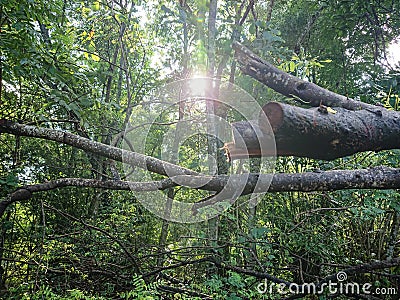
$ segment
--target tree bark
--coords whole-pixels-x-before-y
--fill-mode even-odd
[[[270,22],[271,21],[272,13],[275,2],[275,0],[270,0],[267,8],[266,22]]]
[[[274,137],[276,144],[276,156],[294,156],[330,160],[365,151],[376,151],[392,149],[400,149],[400,114],[380,107],[355,111],[350,111],[340,107],[332,109],[322,106],[316,108],[306,109],[276,102],[271,102],[263,106],[259,121],[244,122],[246,121],[232,123],[234,142],[225,145],[230,159],[245,157],[248,151],[249,156],[274,156],[274,150],[271,144]],[[270,124],[265,124],[267,119]]]
[[[238,42],[234,42],[233,47],[236,51],[236,57],[241,67],[241,71],[257,80],[283,95],[289,97],[297,99],[312,106],[318,106],[321,104],[334,107],[342,107],[350,110],[367,109],[374,109],[375,106],[348,98],[325,89],[315,84],[298,78],[280,70],[258,56]]]
[[[193,176],[181,175],[171,178],[183,185],[188,186],[198,185],[199,189],[220,191],[229,183],[233,189],[245,181],[245,187],[242,193],[244,195],[252,193],[301,191],[299,192],[322,191],[329,191],[349,189],[395,189],[400,188],[400,168],[381,167],[367,169],[349,170],[319,171],[288,174],[283,173],[269,174],[259,174],[225,175],[221,175],[212,177],[204,176]],[[208,182],[200,187],[202,182]]]
[[[62,131],[16,123],[8,121],[9,120],[0,119],[0,133],[9,133],[18,136],[23,136],[39,138],[50,140],[65,144],[96,154],[118,161],[126,163],[162,175],[181,175],[185,174],[190,175],[200,175],[196,172],[146,155],[122,149],[104,144],[66,132]]]
[[[330,191],[348,189],[396,189],[400,188],[400,168],[377,167],[369,169],[323,171],[288,174],[281,173],[273,174],[249,174],[235,175],[235,179],[232,180],[229,175],[206,176],[181,175],[153,182],[138,182],[116,181],[110,180],[104,181],[91,179],[77,178],[64,178],[44,183],[25,186],[18,189],[0,203],[0,218],[7,206],[15,202],[27,200],[31,198],[33,193],[41,192],[70,186],[94,188],[101,188],[115,190],[149,191],[164,190],[178,185],[176,181],[185,186],[197,186],[197,189],[220,192],[229,183],[233,195],[236,187],[244,182],[245,186],[242,195],[253,193],[302,191],[300,192],[321,191]],[[202,206],[201,202],[197,202],[196,209]]]

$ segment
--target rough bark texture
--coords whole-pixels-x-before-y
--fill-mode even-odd
[[[283,95],[288,97],[299,98],[306,103],[312,106],[318,106],[321,104],[328,106],[342,107],[351,110],[365,109],[368,108],[373,109],[375,106],[351,99],[320,87],[313,83],[305,81],[282,71],[272,65],[259,57],[251,51],[239,43],[234,41],[233,47],[236,51],[236,57],[241,66],[241,71],[246,74],[254,78]]]
[[[0,202],[0,218],[3,214],[7,206],[17,201],[22,201],[30,199],[34,193],[46,191],[70,186],[94,188],[101,188],[113,190],[151,191],[163,190],[177,185],[170,179],[166,179],[152,182],[135,182],[107,180],[100,180],[80,178],[62,178],[59,179],[39,184],[25,186],[18,189],[7,197],[7,199]]]
[[[69,186],[97,188],[102,188],[116,190],[149,191],[162,190],[179,185],[176,182],[186,186],[197,186],[199,189],[218,192],[222,190],[229,182],[232,191],[232,195],[235,194],[235,187],[245,184],[242,194],[272,192],[299,191],[305,192],[314,191],[328,191],[348,189],[391,189],[400,188],[400,169],[381,167],[357,170],[343,170],[311,172],[288,174],[251,174],[235,175],[233,180],[227,175],[219,175],[214,177],[206,176],[180,175],[159,181],[149,182],[104,181],[91,179],[73,178],[64,178],[40,184],[31,185],[22,187],[12,193],[4,200],[0,204],[0,217],[2,216],[7,206],[17,201],[22,201],[30,199],[33,193],[51,190]]]
[[[0,133],[9,133],[18,136],[25,136],[45,139],[62,143],[118,161],[122,161],[129,164],[163,175],[178,175],[182,174],[191,175],[199,175],[199,173],[158,159],[138,153],[133,152],[114,147],[104,144],[66,132],[51,129],[32,126],[15,123],[4,120],[0,120]]]
[[[400,168],[378,167],[373,168],[356,170],[345,170],[323,171],[288,174],[283,173],[271,174],[250,174],[236,175],[236,179],[233,179],[227,175],[220,175],[215,177],[199,176],[190,176],[182,175],[172,178],[184,185],[200,185],[201,182],[208,182],[198,188],[203,189],[218,191],[222,189],[230,179],[230,185],[235,186],[239,185],[245,180],[245,187],[242,195],[251,193],[301,191],[301,192],[320,191],[330,191],[348,189],[395,189],[400,187]]]
[[[262,114],[266,115],[271,126],[264,126],[265,115],[261,116],[259,122],[252,121],[248,122],[237,122],[232,124],[234,139],[234,143],[225,144],[230,159],[241,158],[249,152],[250,156],[262,156],[275,155],[271,146],[271,138],[275,136],[276,148],[276,155],[285,156],[291,155],[295,156],[329,160],[364,151],[376,151],[400,148],[400,115],[396,112],[377,107],[371,109],[352,111],[342,108],[329,109],[323,106],[316,108],[306,109],[275,102],[270,102],[264,106]],[[269,132],[272,127],[273,133]]]

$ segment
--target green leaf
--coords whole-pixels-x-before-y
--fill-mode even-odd
[[[91,54],[91,58],[95,61],[97,62],[100,61],[100,57],[95,54]]]
[[[100,8],[100,2],[99,1],[95,1],[93,4],[93,9],[95,10],[99,10]]]
[[[5,183],[5,184],[9,186],[16,187],[18,186],[18,179],[15,175],[11,174],[7,175]]]
[[[292,61],[290,61],[289,66],[289,70],[290,72],[294,72],[296,68],[296,64]]]

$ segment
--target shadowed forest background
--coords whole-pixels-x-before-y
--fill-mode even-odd
[[[273,100],[291,104],[297,100],[285,97],[240,71],[231,43],[238,41],[281,70],[347,97],[395,111],[400,110],[400,48],[396,46],[400,37],[400,2],[385,0],[322,1],[242,0],[234,1],[200,0],[180,1],[0,0],[0,125],[6,120],[21,124],[65,131],[103,144],[120,147],[131,113],[139,115],[152,91],[176,80],[207,76],[231,82],[248,92],[262,106]],[[265,280],[278,284],[322,282],[340,271],[346,271],[351,282],[370,283],[375,288],[396,288],[397,295],[332,294],[339,299],[397,299],[400,285],[400,194],[398,189],[353,189],[330,191],[266,193],[256,207],[248,203],[245,196],[221,215],[203,223],[183,224],[165,221],[145,209],[137,199],[137,192],[87,186],[44,190],[8,205],[0,221],[0,299],[280,299],[284,298],[327,299],[327,295],[282,295],[274,288],[272,293],[260,293],[256,287]],[[8,134],[0,130],[0,203],[21,186],[50,182],[61,178],[94,179],[100,182],[126,179],[122,164],[106,157],[53,141]],[[276,158],[275,173],[295,173],[366,169],[380,166],[399,168],[400,151],[396,149],[377,152],[368,151],[329,161],[289,156]],[[197,136],[186,141],[179,149],[179,165],[201,172],[200,156],[207,154],[207,137]],[[160,116],[146,140],[145,154],[160,159],[162,136],[177,119]],[[203,199],[209,192],[192,189],[181,193],[180,187],[169,187],[164,193],[189,199]],[[247,166],[249,172],[257,172],[258,159],[252,159]],[[228,122],[240,121],[240,115],[226,114]],[[131,129],[131,134],[140,134],[141,127]]]

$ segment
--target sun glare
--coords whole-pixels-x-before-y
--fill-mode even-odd
[[[193,110],[201,111],[205,111],[206,107],[206,98],[209,97],[208,92],[212,83],[212,81],[203,74],[199,73],[195,73],[189,81],[188,86],[190,98],[187,104]]]
[[[388,58],[388,62],[389,62],[391,66],[395,67],[395,66],[400,64],[400,39],[398,39],[389,44],[388,51],[389,53]]]
[[[201,76],[193,75],[192,79],[190,79],[189,86],[191,96],[196,97],[206,97],[207,95],[207,91],[209,88],[210,83],[210,79],[206,78],[207,77]]]

